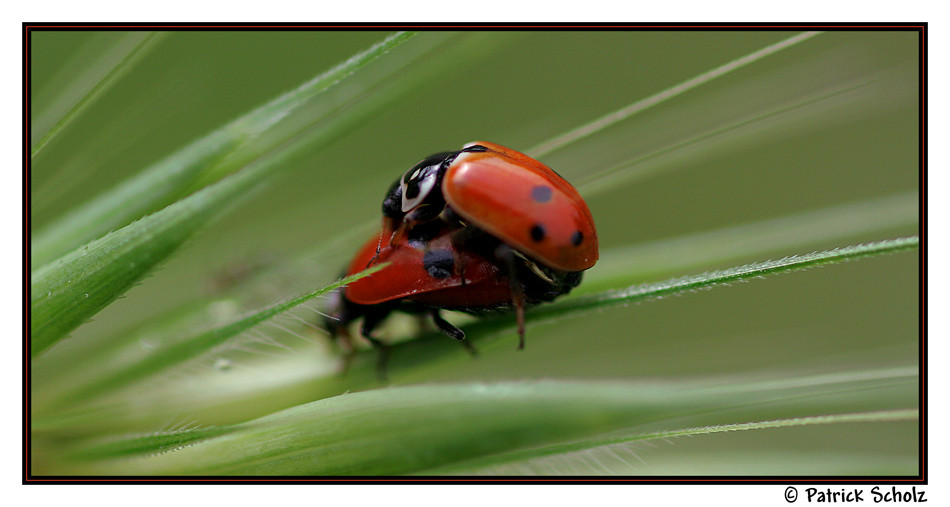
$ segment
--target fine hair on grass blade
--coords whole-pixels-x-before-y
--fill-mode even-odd
[[[200,357],[209,351],[249,329],[310,300],[385,268],[385,263],[373,267],[287,301],[278,303],[209,329],[200,331],[157,349],[135,361],[119,365],[115,370],[99,372],[76,382],[71,390],[64,394],[56,405],[62,407],[86,401],[90,397],[107,395],[193,359]]]

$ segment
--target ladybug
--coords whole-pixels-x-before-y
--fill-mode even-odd
[[[379,348],[386,347],[371,332],[393,311],[430,316],[440,330],[473,350],[464,339],[465,333],[440,316],[442,308],[477,314],[500,310],[516,310],[520,350],[524,345],[524,308],[566,294],[581,281],[583,271],[593,266],[598,257],[597,235],[590,211],[575,189],[549,167],[519,152],[488,142],[467,143],[460,151],[437,153],[417,163],[391,185],[382,204],[383,222],[380,233],[365,243],[348,266],[346,276],[380,263],[389,263],[383,270],[354,282],[340,292],[327,324],[335,336],[346,336],[346,326],[362,317],[361,335]]]

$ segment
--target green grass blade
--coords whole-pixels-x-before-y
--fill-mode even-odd
[[[240,168],[262,152],[279,146],[292,136],[298,134],[300,130],[288,129],[280,136],[269,136],[264,146],[249,142],[309,103],[323,92],[360,68],[410,38],[414,34],[401,32],[389,37],[360,54],[235,120],[222,128],[194,142],[146,169],[136,176],[97,197],[37,231],[31,240],[31,263],[37,268],[85,243],[170,203],[192,188],[194,182],[202,178],[205,172],[213,171],[217,179]],[[216,169],[217,164],[227,161],[227,170]]]
[[[640,284],[599,293],[567,298],[550,304],[527,309],[528,325],[586,313],[687,292],[763,277],[767,275],[785,273],[867,257],[916,249],[919,245],[919,238],[915,236],[839,248],[831,250],[787,257],[778,260],[753,263],[728,269],[671,279],[659,282]],[[477,339],[512,329],[515,323],[512,314],[486,317],[463,327],[468,337]],[[413,347],[413,342],[396,346]],[[621,273],[618,278],[627,277]]]
[[[658,433],[690,425],[702,426],[734,424],[751,412],[784,418],[805,417],[817,412],[829,415],[848,412],[871,401],[883,407],[916,401],[917,372],[913,367],[836,375],[759,380],[682,382],[535,381],[411,386],[347,394],[310,403],[229,428],[229,433],[171,453],[122,462],[121,466],[106,464],[92,473],[190,474],[363,475],[423,473],[499,453],[580,439],[601,444],[603,435],[617,430]]]
[[[909,192],[798,213],[696,234],[615,248],[603,252],[597,266],[585,274],[584,283],[571,294],[578,295],[610,289],[622,285],[670,276],[699,268],[720,266],[728,262],[742,261],[771,254],[833,244],[842,244],[848,239],[897,229],[913,227],[918,224],[919,196],[918,192]]]
[[[802,427],[816,425],[918,421],[920,412],[916,409],[896,409],[868,412],[844,413],[740,423],[681,428],[617,437],[604,437],[501,454],[441,469],[424,472],[436,475],[459,473],[463,474],[520,475],[541,473],[545,470],[562,468],[550,462],[556,459],[564,462],[575,460],[581,455],[588,455],[593,452],[612,455],[620,459],[627,469],[632,467],[629,461],[620,458],[621,450],[627,449],[633,444],[659,440],[668,442],[671,438],[711,435],[730,432]],[[594,461],[603,468],[593,468],[589,473],[609,475],[617,472],[599,459]]]
[[[189,236],[232,202],[258,183],[268,174],[261,166],[249,168],[168,207],[94,241],[35,271],[31,278],[31,356],[35,356],[55,343],[124,293],[176,250]]]
[[[97,460],[122,458],[163,453],[178,450],[197,442],[222,435],[232,431],[231,427],[215,426],[206,428],[193,428],[156,432],[149,434],[120,438],[108,438],[103,441],[95,441],[81,445],[69,453],[70,460]]]
[[[589,297],[581,297],[562,303],[563,308],[551,308],[557,305],[537,308],[536,314],[551,315],[575,309],[591,308],[606,305],[623,304],[645,299],[665,296],[764,276],[853,260],[866,257],[915,249],[919,247],[919,237],[913,236],[838,248],[831,250],[787,257],[779,260],[759,262],[733,268],[684,277],[658,283],[640,285]]]
[[[30,153],[31,158],[36,157],[43,148],[61,131],[99,98],[164,38],[166,32],[131,32],[120,41],[112,51],[103,56],[103,60],[118,59],[114,64],[108,65],[102,70],[106,73],[97,81],[93,78],[94,83],[87,81],[75,81],[61,93],[62,100],[54,100],[50,103],[60,105],[61,109],[69,108],[64,112],[55,107],[48,107],[43,111],[37,112],[34,125],[38,124],[41,129],[50,122],[49,118],[59,117],[40,139],[34,143]],[[81,94],[84,86],[92,86],[75,104],[70,107],[64,104],[71,96]],[[119,55],[112,55],[116,51]]]
[[[36,232],[31,242],[31,262],[33,269],[44,267],[57,258],[84,243],[99,237],[104,233],[117,229],[146,214],[172,202],[181,188],[199,172],[221,158],[226,151],[234,148],[239,143],[225,132],[219,131],[175,153],[130,179],[63,216],[59,219]]]
[[[534,157],[542,157],[627,119],[634,115],[705,84],[715,79],[787,48],[792,47],[817,35],[822,32],[804,32],[739,58],[646,98],[637,101],[629,105],[534,147],[525,152]]]
[[[658,140],[656,145],[641,150],[623,161],[590,174],[575,183],[585,196],[597,195],[647,177],[716,159],[727,153],[751,149],[773,140],[791,136],[837,123],[845,123],[870,114],[883,114],[894,108],[894,104],[908,103],[915,98],[914,90],[897,69],[880,69],[849,80],[832,84],[808,81],[807,94],[800,90],[779,86],[780,78],[775,77],[751,82],[748,87],[774,97],[766,107],[748,107],[741,103],[742,97],[738,92],[729,99],[738,102],[730,115],[725,115],[708,128],[697,128],[701,123],[693,125],[689,136],[678,132]],[[610,133],[620,142],[625,133]]]

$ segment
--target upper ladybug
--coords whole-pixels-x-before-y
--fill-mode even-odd
[[[466,145],[459,151],[438,153],[421,160],[392,185],[382,205],[383,213],[393,231],[410,229],[416,224],[442,216],[446,221],[458,219],[497,238],[515,250],[550,268],[566,272],[583,271],[593,266],[598,259],[598,240],[592,216],[586,204],[575,189],[554,171],[540,162],[517,151],[489,142],[474,142]]]

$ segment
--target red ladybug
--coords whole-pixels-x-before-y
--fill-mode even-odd
[[[326,322],[335,335],[344,335],[347,324],[363,317],[361,335],[377,346],[384,346],[371,332],[392,310],[430,315],[439,329],[451,337],[463,341],[465,333],[440,317],[440,308],[475,313],[516,309],[521,349],[524,344],[524,306],[555,299],[580,284],[582,271],[594,265],[598,257],[597,237],[590,211],[574,188],[547,166],[518,152],[494,144],[481,142],[467,144],[462,150],[431,155],[415,165],[392,185],[383,203],[384,224],[379,235],[368,241],[352,260],[346,274],[353,274],[378,263],[387,262],[390,266],[343,289],[333,317]]]

